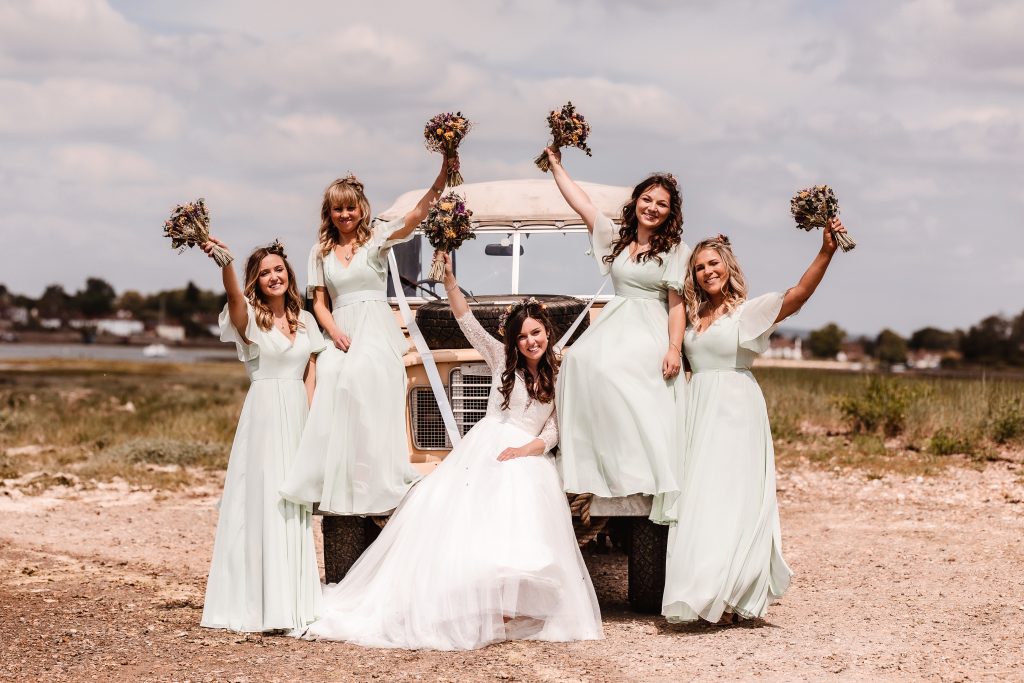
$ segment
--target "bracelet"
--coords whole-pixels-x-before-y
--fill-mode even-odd
[[[450,287],[445,286],[445,290],[446,292],[450,292],[454,291],[459,288],[457,283]]]
[[[431,189],[433,193],[438,194],[442,193],[444,189],[444,186],[443,186],[439,188],[435,186],[432,186]]]

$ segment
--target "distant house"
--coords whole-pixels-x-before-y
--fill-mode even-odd
[[[143,322],[131,319],[117,318],[108,318],[106,319],[100,319],[95,321],[96,331],[99,334],[107,334],[119,337],[129,337],[133,335],[141,334],[144,330],[144,326]]]
[[[836,360],[840,362],[853,362],[858,363],[866,360],[866,356],[863,344],[858,341],[842,342],[840,351],[836,354]]]
[[[39,321],[40,326],[44,329],[51,330],[59,330],[62,326],[62,320],[59,318],[40,318]]]
[[[6,308],[4,312],[5,318],[15,325],[28,325],[30,314],[28,307],[19,306],[13,306]]]
[[[802,348],[802,340],[799,336],[791,339],[784,337],[772,337],[770,340],[770,348],[761,356],[765,358],[793,360],[802,360],[804,356]]]
[[[156,335],[162,339],[165,339],[171,341],[185,341],[185,329],[182,325],[158,324],[155,328]]]

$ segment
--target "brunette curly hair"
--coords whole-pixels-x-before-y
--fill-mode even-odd
[[[656,260],[659,265],[663,264],[662,254],[666,254],[681,242],[682,235],[683,215],[681,190],[675,177],[668,173],[654,173],[635,186],[631,194],[631,200],[624,205],[621,216],[621,225],[618,237],[612,244],[612,252],[603,258],[604,262],[611,264],[625,248],[637,239],[638,223],[636,212],[637,201],[644,192],[655,186],[665,189],[670,194],[670,205],[669,214],[651,236],[650,250],[640,253],[638,260],[643,263],[651,259]]]
[[[543,305],[535,300],[524,299],[510,311],[504,326],[505,369],[502,375],[499,390],[504,399],[501,408],[508,409],[515,381],[516,371],[526,367],[525,359],[519,354],[518,340],[523,324],[527,318],[532,318],[540,322],[545,329],[548,339],[548,345],[538,365],[538,374],[536,383],[526,382],[527,392],[530,398],[545,403],[550,403],[554,398],[559,362],[554,352],[554,327]]]

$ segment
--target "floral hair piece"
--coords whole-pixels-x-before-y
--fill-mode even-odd
[[[518,309],[533,304],[539,305],[542,309],[546,308],[544,304],[532,296],[509,304],[499,316],[498,327],[498,332],[500,336],[505,337],[505,328],[509,318]]]
[[[265,248],[271,254],[280,255],[282,258],[286,258],[284,245],[279,241],[281,240],[274,238],[276,239]]]

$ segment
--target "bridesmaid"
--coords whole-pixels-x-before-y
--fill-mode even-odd
[[[319,239],[310,254],[307,296],[313,300],[313,312],[323,328],[328,346],[317,367],[319,389],[310,408],[310,416],[298,450],[297,463],[281,490],[283,496],[298,503],[319,503],[319,509],[338,514],[380,514],[392,510],[419,476],[410,463],[405,426],[406,373],[402,358],[409,346],[386,298],[387,254],[394,245],[408,240],[445,187],[446,157],[432,186],[407,215],[389,223],[371,222],[371,210],[361,182],[352,175],[334,181],[324,191]]]
[[[234,342],[251,382],[239,419],[229,458],[201,624],[205,627],[255,632],[301,628],[317,618],[322,598],[314,545],[310,508],[282,500],[277,492],[293,462],[314,388],[316,356],[325,346],[312,315],[302,309],[295,277],[280,243],[254,250],[246,262],[244,294],[231,264],[221,270],[228,301],[219,318],[222,341]],[[202,248],[210,255],[213,245],[227,246],[213,237]]]
[[[658,522],[671,522],[659,505],[670,506],[678,489],[673,463],[679,450],[676,428],[676,380],[681,368],[681,345],[685,325],[682,290],[689,248],[681,239],[683,218],[680,189],[673,175],[656,173],[637,184],[622,211],[621,229],[601,213],[563,168],[559,150],[547,148],[551,172],[566,202],[580,215],[590,232],[594,255],[602,275],[610,273],[616,293],[587,331],[577,340],[563,361],[556,401],[561,428],[560,465],[565,491],[576,493],[590,492],[604,497],[659,493],[651,519]]]
[[[754,358],[769,347],[769,337],[781,321],[798,311],[820,284],[837,246],[830,230],[823,230],[823,245],[797,285],[783,293],[773,293],[746,300],[746,283],[727,238],[720,236],[699,242],[690,258],[684,294],[690,324],[685,334],[685,352],[692,372],[685,412],[681,473],[681,492],[677,504],[678,522],[669,533],[663,613],[671,623],[702,619],[712,622],[763,617],[770,602],[783,596],[792,575],[781,554],[781,535],[776,495],[773,444],[764,397],[750,370]],[[839,232],[846,232],[837,218],[831,225]]]

